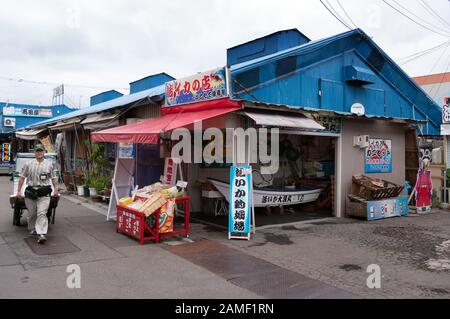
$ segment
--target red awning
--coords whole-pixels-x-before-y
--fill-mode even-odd
[[[166,132],[193,124],[196,121],[200,121],[209,119],[242,109],[242,104],[239,102],[228,100],[222,100],[222,104],[216,104],[216,108],[210,109],[206,109],[209,102],[201,102],[190,105],[186,108],[178,107],[178,112],[166,114],[159,118],[145,120],[137,123],[122,126],[91,133],[92,141],[101,142],[153,144],[157,144],[159,139],[160,133]],[[166,111],[171,108],[169,106]]]

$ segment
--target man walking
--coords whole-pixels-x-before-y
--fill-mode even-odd
[[[27,185],[25,191],[25,202],[28,212],[28,228],[31,234],[38,235],[37,243],[42,244],[47,240],[48,222],[47,213],[51,200],[50,195],[54,196],[58,196],[57,179],[55,173],[55,168],[53,164],[50,160],[45,159],[45,154],[43,144],[37,144],[35,148],[35,158],[24,165],[21,172],[18,185],[17,198],[22,197],[21,192],[25,179],[27,179]],[[53,183],[53,194],[51,186]]]

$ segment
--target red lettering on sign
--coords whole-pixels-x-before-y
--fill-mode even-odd
[[[209,90],[211,88],[210,77],[209,75],[205,75],[202,80],[202,86],[203,90]]]
[[[174,95],[175,96],[179,96],[180,94],[181,83],[175,82]]]
[[[193,81],[193,90],[196,92],[200,90],[201,84],[200,86],[200,81],[197,79]]]
[[[167,87],[167,94],[169,98],[173,98],[174,96],[174,91],[173,86],[172,84],[168,84]]]
[[[190,82],[186,81],[184,84],[183,88],[183,92],[186,94],[188,94],[189,93],[191,89],[191,85]]]

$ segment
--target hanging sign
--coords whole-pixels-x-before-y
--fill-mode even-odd
[[[178,166],[179,165],[178,161],[177,161],[172,158],[166,158],[165,160],[164,173],[162,181],[166,184],[171,185],[175,185],[177,180],[177,176]]]
[[[3,143],[2,146],[2,162],[9,162],[10,160],[11,151],[10,148],[11,145],[8,143]]]
[[[314,119],[321,125],[326,129],[319,131],[322,133],[327,133],[340,134],[341,132],[342,122],[341,118],[325,116],[314,116]]]
[[[3,108],[3,115],[6,116],[14,116],[35,117],[52,117],[53,115],[52,110],[50,109],[46,109],[26,108],[10,106],[6,106],[4,107]]]
[[[365,173],[392,173],[392,151],[391,140],[377,139],[369,139],[369,147],[366,148],[365,153]]]
[[[230,178],[229,223],[229,234],[237,234],[250,236],[250,222],[251,210],[252,170],[251,166],[232,166],[230,169]],[[236,239],[240,237],[232,237]]]
[[[134,158],[133,149],[134,149],[133,144],[119,143],[119,148],[118,157],[121,158],[130,159]]]
[[[227,83],[226,68],[220,68],[212,71],[202,73],[189,77],[169,82],[166,83],[165,105],[166,107],[210,100],[227,97],[229,95],[228,90]]]
[[[450,97],[445,97],[443,98],[442,115],[442,122],[445,124],[449,124],[450,122]]]

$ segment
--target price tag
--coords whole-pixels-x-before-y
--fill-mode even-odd
[[[178,181],[176,186],[182,188],[186,188],[188,184],[188,182],[184,181]]]

